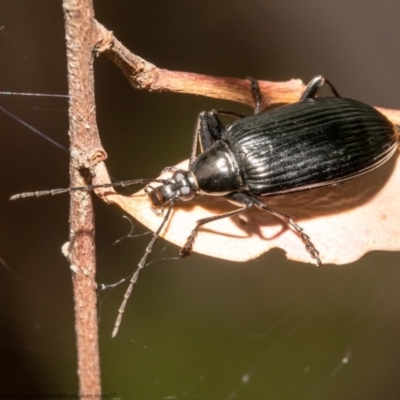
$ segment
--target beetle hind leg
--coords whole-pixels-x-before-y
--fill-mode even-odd
[[[320,88],[325,84],[329,87],[335,97],[340,97],[339,93],[337,91],[331,83],[327,79],[320,75],[315,77],[309,82],[302,95],[300,98],[300,101],[311,98],[315,98]]]
[[[245,205],[246,207],[242,209],[241,213],[255,207],[256,207],[262,211],[266,211],[282,220],[300,237],[304,244],[307,251],[315,261],[318,267],[322,265],[319,255],[318,251],[312,242],[310,238],[298,224],[294,222],[290,216],[275,210],[271,208],[266,205],[258,198],[246,193],[237,192],[224,197],[231,202],[238,205]]]
[[[250,87],[251,91],[255,104],[254,110],[254,114],[256,115],[260,113],[262,108],[262,96],[258,80],[255,79],[251,77],[247,77],[246,79],[250,82]]]
[[[315,247],[310,238],[306,233],[305,235],[303,228],[302,228],[297,224],[288,216],[284,214],[282,214],[284,218],[284,219],[291,228],[299,235],[303,242],[307,251],[314,259],[318,267],[322,265],[322,263],[319,256],[319,252]]]
[[[269,207],[262,202],[257,199],[253,199],[257,202],[256,204],[259,209],[268,212],[282,220],[301,238],[304,244],[307,251],[315,261],[318,267],[322,265],[322,263],[319,256],[319,252],[316,248],[312,242],[310,238],[298,224],[294,222],[290,216],[283,213],[277,211]]]
[[[188,256],[192,250],[195,240],[201,226],[213,221],[238,215],[246,212],[255,207],[256,207],[262,211],[266,211],[282,220],[300,237],[304,244],[307,251],[315,261],[318,267],[322,265],[318,251],[312,242],[310,238],[298,224],[294,222],[292,218],[289,216],[273,209],[264,204],[261,200],[246,193],[240,192],[237,192],[224,196],[228,201],[240,207],[239,209],[219,215],[214,216],[198,220],[196,225],[187,239],[179,254],[183,257]]]

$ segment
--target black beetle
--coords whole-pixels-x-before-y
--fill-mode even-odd
[[[98,187],[121,186],[152,181],[162,183],[157,187],[147,186],[145,190],[154,208],[160,208],[169,205],[161,223],[148,246],[132,278],[119,311],[113,334],[117,333],[127,301],[140,272],[144,267],[155,242],[168,219],[172,209],[178,200],[189,201],[196,195],[221,196],[241,208],[230,212],[199,220],[179,253],[183,256],[188,255],[192,249],[195,238],[201,226],[212,221],[241,214],[255,207],[262,211],[268,212],[283,220],[299,235],[317,265],[321,265],[319,254],[308,236],[289,216],[270,208],[260,200],[258,196],[272,196],[336,184],[356,177],[378,167],[389,159],[397,149],[398,139],[395,126],[384,116],[370,105],[340,97],[332,84],[321,76],[316,76],[307,86],[298,102],[258,113],[261,98],[257,81],[250,79],[253,95],[256,101],[256,115],[246,117],[233,112],[218,110],[200,113],[196,127],[188,170],[178,170],[172,167],[173,174],[170,179],[147,180],[143,179],[112,184],[46,191],[16,195],[12,199],[34,195],[55,194],[70,190],[91,190]],[[317,92],[325,82],[334,94],[330,97],[316,97]],[[219,118],[220,113],[239,118],[225,127]],[[201,152],[198,156],[197,144],[200,143]]]
[[[218,114],[239,115],[235,113],[215,110],[201,113],[198,119],[188,171],[177,170],[166,184],[146,191],[154,207],[159,207],[179,199],[189,201],[197,194],[223,197],[240,208],[231,212],[199,220],[180,252],[182,256],[189,254],[200,226],[215,220],[240,214],[255,207],[279,217],[300,235],[308,251],[320,266],[319,253],[303,230],[288,216],[266,206],[257,196],[270,196],[299,191],[335,184],[353,178],[376,168],[389,159],[398,146],[395,126],[384,116],[371,106],[354,100],[341,98],[330,82],[318,75],[307,86],[299,102],[280,107],[255,115],[241,118],[226,126],[218,119]],[[325,82],[335,96],[316,98],[317,91]],[[259,99],[258,86],[253,80],[252,85],[255,97]],[[196,158],[198,141],[202,152]]]

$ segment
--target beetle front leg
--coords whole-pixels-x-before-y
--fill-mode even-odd
[[[231,116],[238,118],[243,118],[244,115],[234,112],[216,109],[206,112],[201,112],[198,117],[194,135],[190,160],[189,165],[189,170],[197,155],[197,147],[199,142],[200,144],[201,152],[203,152],[212,146],[217,141],[221,139],[221,135],[225,128],[225,127],[219,118],[219,114]]]
[[[214,142],[220,139],[222,131],[224,130],[224,126],[218,117],[216,110],[213,110],[208,112],[201,112],[198,117],[194,135],[193,140],[191,155],[189,165],[189,169],[196,157],[197,153],[197,146],[200,142],[201,152],[202,152],[212,146]]]
[[[213,221],[238,215],[248,211],[248,210],[252,209],[255,205],[251,198],[246,195],[242,193],[234,193],[224,196],[228,200],[236,205],[242,206],[241,208],[236,210],[219,215],[206,218],[197,221],[196,227],[192,231],[186,242],[179,252],[182,257],[189,255],[192,250],[194,242],[200,227],[205,224]]]

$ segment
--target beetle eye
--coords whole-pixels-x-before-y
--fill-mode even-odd
[[[176,170],[172,176],[172,180],[176,182],[178,182],[184,179],[185,177],[185,171],[177,170],[177,172]]]
[[[186,186],[183,186],[185,187],[180,188],[180,192],[181,194],[180,199],[184,201],[188,201],[192,199],[195,195],[194,189],[193,191],[190,187]]]

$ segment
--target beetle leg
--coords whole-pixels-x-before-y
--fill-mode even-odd
[[[225,127],[219,118],[219,114],[232,116],[238,118],[243,118],[244,115],[234,112],[216,109],[206,112],[201,112],[198,117],[194,135],[193,138],[192,148],[189,165],[189,170],[197,155],[197,149],[198,143],[200,144],[201,152],[203,152],[213,145],[217,141],[221,139],[221,135],[225,128]]]
[[[245,193],[237,192],[224,196],[227,200],[236,205],[241,206],[241,208],[227,213],[202,219],[197,222],[196,226],[192,231],[185,244],[180,251],[180,255],[184,257],[190,254],[197,234],[201,226],[207,223],[217,220],[238,215],[248,211],[256,206],[260,210],[268,212],[282,220],[296,233],[297,233],[304,243],[306,249],[315,260],[318,267],[322,265],[318,251],[315,247],[310,238],[298,224],[294,222],[292,218],[265,205],[262,201],[257,198]]]
[[[222,131],[225,129],[222,123],[219,119],[216,110],[213,110],[208,112],[201,112],[198,117],[195,131],[193,139],[192,149],[191,154],[189,165],[189,170],[197,155],[197,146],[199,142],[201,151],[202,152],[211,147],[214,142],[220,139]]]
[[[310,238],[298,224],[294,222],[292,218],[267,206],[260,200],[246,193],[237,192],[230,194],[224,197],[233,204],[241,206],[241,208],[227,213],[202,219],[197,222],[196,226],[192,231],[186,242],[179,252],[182,257],[189,255],[192,250],[194,242],[200,227],[207,223],[221,219],[238,215],[248,211],[253,208],[256,207],[263,211],[268,212],[282,220],[289,225],[289,227],[299,235],[305,245],[306,249],[315,260],[318,267],[322,264],[319,256],[319,252],[311,241]]]
[[[261,210],[268,212],[282,220],[296,233],[300,236],[304,244],[306,249],[315,260],[318,267],[322,265],[318,251],[315,247],[310,238],[298,224],[294,222],[292,218],[288,215],[275,210],[267,206],[263,202],[256,198],[250,196],[253,200],[255,206]]]
[[[268,212],[282,220],[296,233],[300,236],[306,248],[306,249],[315,260],[317,264],[317,266],[321,266],[321,261],[319,257],[319,253],[312,242],[311,242],[310,238],[298,224],[294,222],[292,218],[288,215],[284,214],[269,207],[256,197],[245,193],[234,193],[225,197],[234,204],[243,204],[250,205],[254,206],[263,211]]]
[[[258,80],[255,79],[251,77],[247,77],[246,79],[250,82],[250,86],[252,95],[255,103],[254,112],[255,116],[261,112],[262,104],[262,95],[260,89]]]
[[[248,197],[242,193],[233,193],[224,197],[234,204],[242,206],[240,209],[235,210],[223,214],[210,217],[198,220],[196,226],[192,231],[186,242],[179,252],[182,257],[189,255],[192,250],[194,242],[200,227],[205,224],[214,221],[221,219],[238,215],[248,211],[254,207],[255,205],[251,198],[252,197]]]
[[[334,87],[327,79],[320,75],[315,77],[309,82],[309,83],[300,98],[300,101],[310,98],[315,98],[318,91],[324,84],[327,84],[335,97],[340,97],[339,93],[337,91]]]

